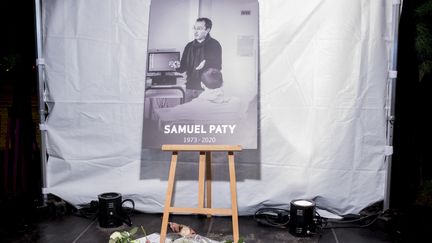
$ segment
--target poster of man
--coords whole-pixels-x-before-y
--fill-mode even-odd
[[[150,9],[144,119],[143,148],[158,148],[163,144],[237,144],[246,149],[257,149],[258,84],[258,0],[208,0],[204,1],[186,0],[152,0]]]

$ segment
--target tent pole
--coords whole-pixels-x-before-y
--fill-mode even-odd
[[[38,90],[39,120],[39,127],[41,135],[41,139],[40,143],[41,149],[40,148],[41,164],[42,190],[43,198],[43,203],[44,205],[47,199],[47,195],[45,192],[45,188],[47,187],[46,162],[47,164],[46,141],[46,133],[45,124],[46,116],[47,112],[45,108],[44,95],[45,85],[44,64],[42,44],[42,23],[41,0],[34,0],[35,12],[36,51],[37,77]]]
[[[392,164],[393,144],[394,121],[395,119],[395,96],[396,92],[397,64],[398,34],[399,22],[401,10],[401,0],[393,0],[392,13],[392,38],[393,44],[391,48],[390,64],[389,71],[386,104],[387,125],[386,130],[386,162],[388,167],[387,170],[386,185],[384,197],[384,202],[383,209],[386,210],[390,208],[390,201],[391,179]]]

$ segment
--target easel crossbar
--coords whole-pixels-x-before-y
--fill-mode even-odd
[[[170,207],[169,212],[178,213],[189,213],[198,214],[217,215],[232,215],[232,209],[226,208],[186,208],[174,207]]]

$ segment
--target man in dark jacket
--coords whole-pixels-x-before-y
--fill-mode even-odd
[[[207,18],[198,18],[195,23],[194,28],[194,40],[188,43],[184,49],[179,66],[177,62],[177,72],[183,73],[186,72],[186,85],[185,102],[187,102],[199,96],[199,95],[203,90],[201,86],[201,75],[207,68],[214,68],[221,71],[222,57],[222,49],[219,42],[211,37],[209,33],[212,27],[212,21]]]

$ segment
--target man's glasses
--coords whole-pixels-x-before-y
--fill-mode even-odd
[[[202,31],[206,29],[205,27],[193,27],[193,30],[198,31]]]

